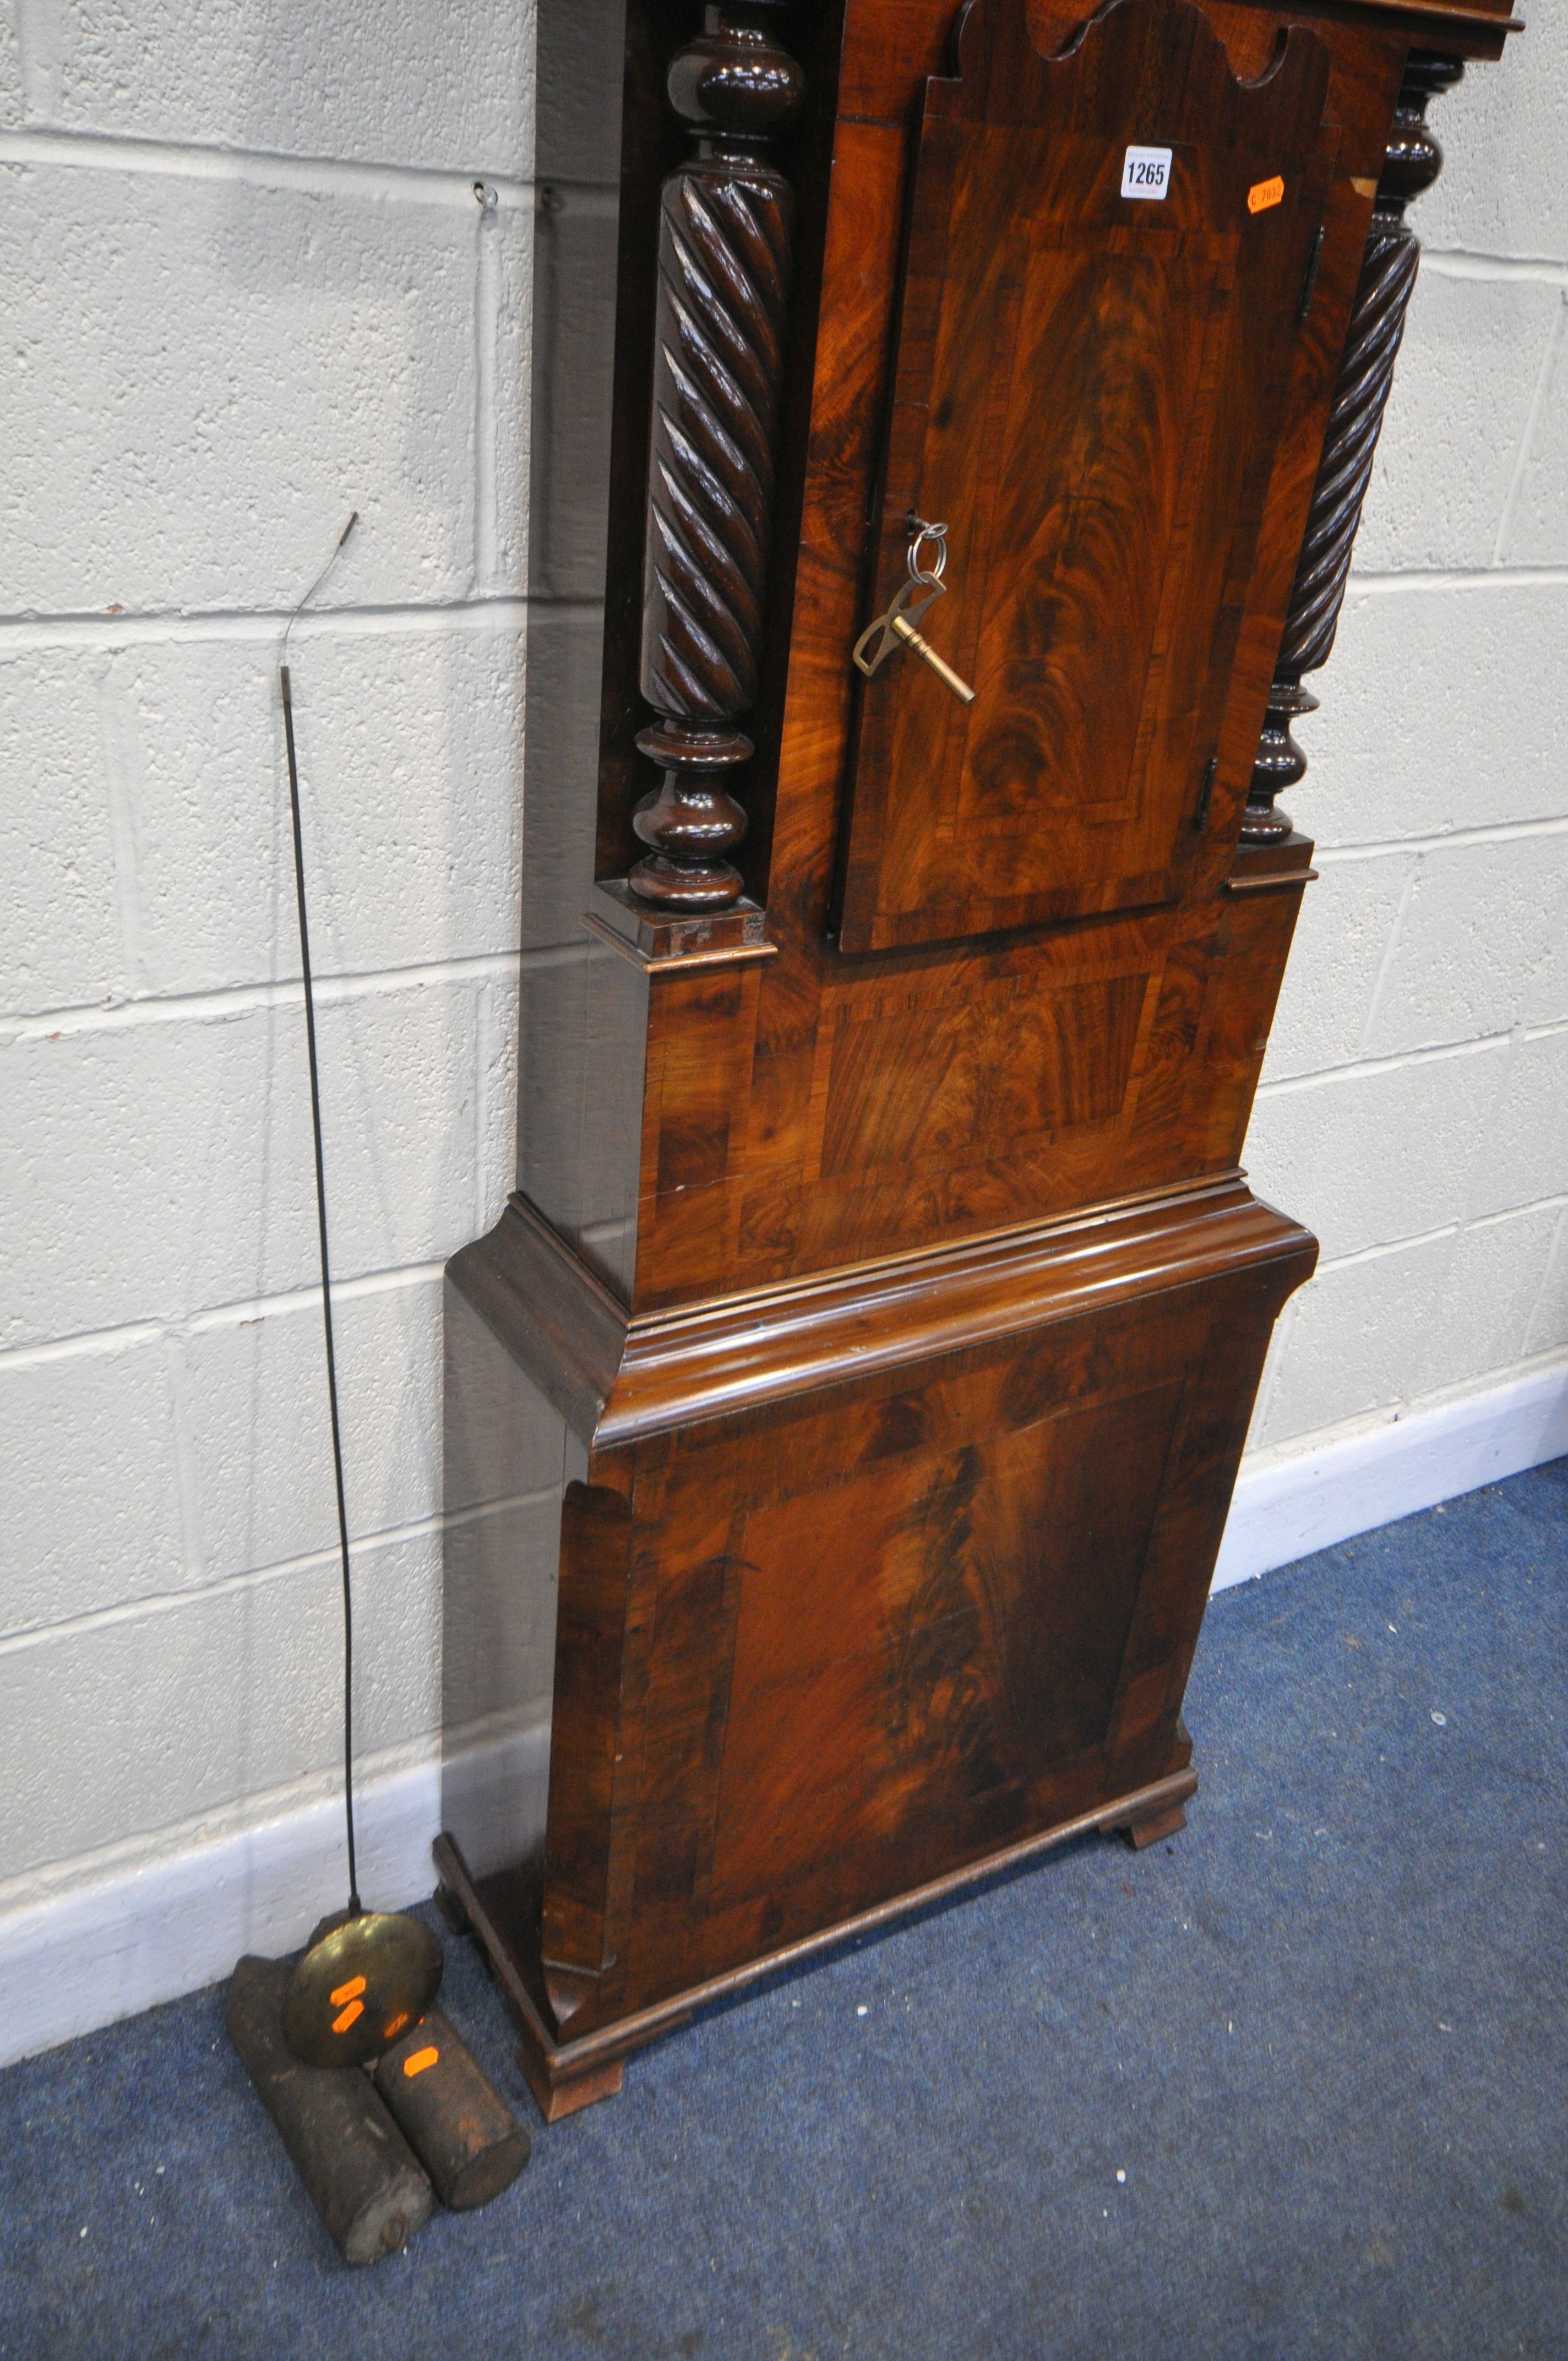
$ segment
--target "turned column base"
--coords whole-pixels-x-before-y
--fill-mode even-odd
[[[746,833],[746,815],[724,784],[726,772],[749,761],[754,747],[743,732],[730,728],[688,724],[665,719],[637,734],[638,750],[663,767],[662,785],[638,803],[632,820],[633,831],[652,851],[629,873],[628,887],[640,901],[672,914],[697,914],[726,909],[740,900],[744,885],[740,872],[724,857],[738,846]]]
[[[1307,758],[1290,733],[1291,721],[1319,708],[1319,700],[1296,679],[1281,675],[1272,685],[1240,833],[1240,841],[1246,846],[1281,843],[1294,833],[1294,824],[1288,813],[1275,803],[1278,794],[1299,783],[1308,769]]]

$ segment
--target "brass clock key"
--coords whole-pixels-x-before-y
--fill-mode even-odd
[[[852,662],[870,678],[896,646],[905,646],[919,656],[965,705],[974,702],[976,692],[951,668],[916,627],[915,620],[944,595],[947,588],[941,577],[946,563],[946,523],[933,525],[911,516],[912,537],[907,558],[909,579],[899,588],[888,609],[869,626],[855,644]],[[928,569],[921,568],[920,549],[928,541],[936,553]]]

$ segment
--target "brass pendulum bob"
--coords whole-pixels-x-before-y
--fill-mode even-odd
[[[283,2003],[283,2030],[290,2048],[302,2063],[322,2067],[363,2065],[375,2059],[419,2021],[436,1996],[444,1969],[440,1943],[422,1922],[406,1916],[364,1911],[357,1892],[353,1803],[352,1682],[352,1598],[332,1312],[319,1081],[298,774],[289,667],[280,660],[280,673],[291,803],[313,1137],[327,1384],[340,1542],[344,1620],[344,1742],[349,1897],[347,1909],[319,1927],[291,1977]],[[356,511],[349,520],[324,569],[294,612],[297,616],[320,587],[356,522]]]
[[[444,1965],[440,1941],[422,1922],[406,1915],[361,1911],[327,1922],[326,1931],[319,1930],[295,1968],[283,2004],[283,2030],[291,2050],[303,2062],[319,2067],[362,2065],[371,2062],[424,2017],[439,1989]]]

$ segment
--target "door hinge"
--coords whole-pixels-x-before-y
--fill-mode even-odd
[[[1314,296],[1325,236],[1325,225],[1320,225],[1311,240],[1304,272],[1298,311],[1298,323],[1304,323],[1308,316]]]

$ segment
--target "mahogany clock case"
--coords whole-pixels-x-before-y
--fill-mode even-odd
[[[1415,260],[1403,207],[1441,163],[1424,105],[1508,27],[1491,6],[1113,0],[1094,16],[1051,0],[874,0],[712,9],[629,0],[594,874],[560,857],[561,818],[531,789],[524,820],[527,927],[519,1191],[497,1229],[453,1260],[451,1285],[565,1423],[576,1468],[562,1520],[553,1721],[543,1852],[471,1870],[460,1826],[437,1847],[443,1886],[483,1938],[521,2025],[523,2061],[547,2115],[618,2088],[625,2054],[713,1993],[1084,1827],[1169,1830],[1196,1784],[1179,1705],[1272,1323],[1316,1246],[1245,1189],[1238,1159],[1311,850],[1274,801],[1304,767],[1288,730],[1329,649]],[[947,593],[921,626],[977,693],[970,707],[906,653],[862,681],[849,654],[902,579],[915,516],[948,523]],[[1123,193],[1130,147],[1168,154],[1164,198]]]

